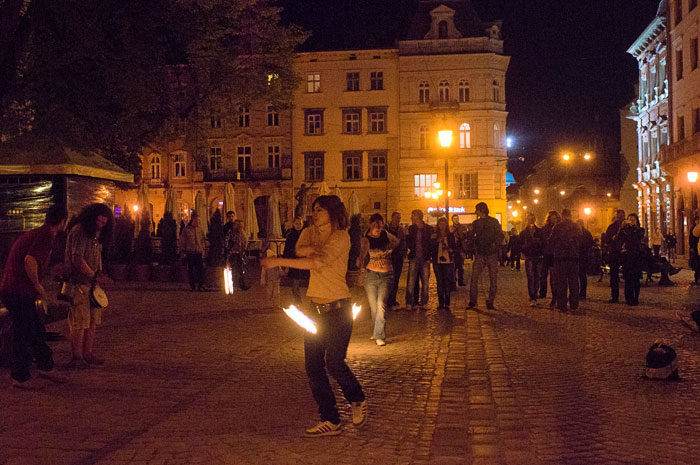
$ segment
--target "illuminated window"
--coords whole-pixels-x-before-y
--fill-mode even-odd
[[[428,149],[430,148],[429,137],[429,129],[428,127],[424,125],[425,126],[421,126],[419,131],[420,135],[420,143],[419,145],[420,149]]]
[[[459,83],[459,102],[461,103],[465,103],[470,101],[470,89],[469,82],[465,80],[461,80]]]
[[[456,197],[460,199],[478,199],[478,173],[475,172],[471,173],[455,174]]]
[[[437,182],[437,174],[414,174],[414,197],[423,198],[426,192],[432,191],[434,183]]]
[[[430,99],[430,87],[428,82],[426,81],[422,81],[419,85],[419,103],[429,103]]]
[[[317,93],[321,91],[321,81],[320,74],[307,74],[307,93]]]
[[[449,82],[446,80],[442,80],[439,84],[439,101],[442,103],[449,102],[450,98],[450,93]]]
[[[460,141],[460,148],[471,148],[471,126],[467,123],[463,123],[460,127],[459,133]]]
[[[155,180],[160,179],[161,175],[161,162],[160,157],[159,155],[155,155],[153,156],[152,156],[150,161],[151,167],[151,179]]]

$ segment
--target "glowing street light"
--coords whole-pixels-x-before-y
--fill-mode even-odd
[[[521,200],[516,200],[517,205],[518,204],[521,204]]]
[[[440,145],[445,151],[445,191],[449,191],[449,159],[447,153],[447,149],[449,149],[451,145],[453,136],[453,131],[446,128],[438,131],[438,136]],[[446,218],[449,213],[449,202],[450,196],[446,194],[445,199],[445,212]]]
[[[698,172],[697,172],[691,171],[693,172],[688,172],[687,175],[688,180],[690,183],[694,183],[697,181],[698,177]]]
[[[506,139],[506,147],[508,148],[512,148],[513,144],[513,138],[510,136],[509,135]]]
[[[584,210],[584,214],[586,215],[590,215],[591,213],[591,208],[589,207],[585,207]]]
[[[432,197],[432,193],[430,191],[426,191],[425,190],[424,195],[426,199],[431,199]]]
[[[443,130],[438,131],[439,142],[440,142],[441,147],[445,148],[449,148],[451,144],[453,132],[451,131],[453,130],[445,129]]]
[[[613,195],[609,192],[606,194],[608,198],[609,198]]]
[[[566,193],[566,191],[564,190],[562,190],[559,192],[561,196],[564,196]]]
[[[571,158],[571,154],[569,153],[564,153],[562,157],[563,160],[568,162]]]
[[[584,160],[588,161],[592,159],[592,155],[589,153],[585,153],[583,156]]]
[[[540,189],[536,188],[537,189],[533,189],[535,190],[533,191],[535,195],[539,195],[540,193]]]
[[[533,202],[534,204],[538,204],[539,203],[539,199],[534,199]]]
[[[132,206],[134,212],[138,212],[139,208],[140,207],[136,204],[134,204],[133,207]]]
[[[522,210],[527,210],[528,207],[526,206],[521,207],[524,209]]]
[[[517,218],[518,214],[518,211],[516,210],[512,212],[512,216],[515,218]]]

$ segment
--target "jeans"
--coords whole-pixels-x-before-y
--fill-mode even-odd
[[[479,278],[485,267],[488,268],[490,283],[489,292],[487,300],[487,304],[493,304],[497,290],[498,254],[495,253],[490,255],[481,255],[477,254],[473,262],[471,279],[469,304],[477,305],[478,294]]]
[[[11,377],[18,382],[24,382],[31,378],[30,369],[33,357],[35,358],[37,366],[41,371],[51,371],[54,366],[52,352],[46,342],[46,333],[44,323],[36,312],[33,298],[10,294],[2,296],[3,302],[8,310],[12,324],[11,335],[13,356],[11,368]]]
[[[552,270],[554,279],[553,294],[556,301],[557,308],[561,310],[566,310],[567,306],[567,290],[570,308],[574,310],[578,309],[579,297],[579,276],[578,278],[579,265],[577,260],[561,260],[555,262]]]
[[[200,290],[203,286],[204,280],[204,271],[202,257],[202,253],[187,253],[186,257],[188,272],[189,281],[191,289],[200,288]]]
[[[406,298],[406,307],[414,306],[414,289],[418,275],[420,272],[422,285],[420,299],[420,305],[423,306],[427,305],[429,297],[428,293],[430,272],[430,261],[424,260],[419,261],[415,259],[409,261],[409,265],[407,277]]]
[[[540,282],[539,287],[539,298],[546,298],[547,294],[547,279],[551,269],[552,268],[551,263],[552,257],[543,257],[542,262],[541,271],[539,279]],[[550,275],[550,288],[552,288],[553,281]]]
[[[455,274],[454,265],[450,263],[445,264],[434,264],[434,268],[436,279],[438,299],[440,307],[450,307],[451,293],[455,284],[454,280]]]
[[[378,272],[370,270],[366,270],[364,286],[370,306],[371,316],[374,325],[373,336],[374,339],[385,339],[385,320],[386,298],[393,281],[393,272]]]
[[[619,276],[621,265],[618,261],[613,261],[609,264],[610,272],[611,301],[612,300],[616,302],[619,300]]]
[[[401,253],[392,254],[393,278],[391,283],[386,301],[386,306],[390,307],[391,306],[398,305],[396,298],[398,290],[399,281],[402,271],[404,259]]]
[[[585,260],[581,260],[579,263],[579,270],[578,274],[579,278],[579,294],[581,298],[586,298],[587,290],[587,282],[588,276],[587,272],[589,267],[589,263]]]
[[[351,303],[349,299],[344,301],[343,308],[320,314],[315,312],[310,315],[316,322],[318,331],[316,335],[307,333],[304,340],[305,356],[305,367],[311,390],[314,398],[319,407],[320,421],[330,421],[336,424],[340,422],[340,418],[334,394],[329,381],[328,373],[337,381],[345,397],[348,402],[360,402],[366,399],[361,386],[352,372],[345,362],[349,342],[353,327],[353,323]]]
[[[520,270],[521,253],[513,253],[512,251],[508,262],[512,270],[514,267],[515,269]]]
[[[459,285],[464,285],[464,266],[465,256],[460,252],[456,252],[454,260],[455,258],[454,266],[456,270],[456,275],[457,281]]]
[[[527,258],[526,256],[525,261],[525,268],[527,277],[528,293],[530,301],[537,300],[540,283],[540,279],[542,272],[542,268],[543,262],[541,257]]]

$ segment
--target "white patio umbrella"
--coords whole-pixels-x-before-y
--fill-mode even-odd
[[[349,198],[347,205],[348,214],[351,216],[358,214],[360,214],[360,211],[359,200],[354,190],[352,192]]]
[[[166,199],[165,204],[164,213],[170,213],[173,218],[177,220],[176,213],[177,209],[176,200],[176,193],[175,188],[171,187],[166,190]]]
[[[138,211],[140,215],[148,214],[152,220],[152,212],[150,211],[149,192],[148,186],[144,183],[142,183],[138,190],[137,195],[137,202],[139,209]]]
[[[277,192],[273,192],[268,199],[268,218],[267,225],[268,229],[267,233],[267,237],[271,239],[282,239],[282,234],[280,212],[280,200]]]
[[[252,189],[248,188],[246,191],[245,200],[245,208],[243,220],[244,229],[245,229],[248,240],[257,240],[259,231],[259,227],[254,202],[254,197]]]
[[[324,181],[319,184],[318,191],[319,195],[331,195],[331,191],[329,187],[325,181]]]
[[[336,185],[333,190],[332,194],[338,197],[342,202],[343,200],[343,199],[341,195],[341,192],[337,184]]]
[[[206,236],[208,232],[208,217],[204,200],[204,197],[201,191],[198,191],[195,197],[195,211],[199,217],[200,226],[203,232],[204,236]]]
[[[225,187],[224,198],[224,214],[231,211],[237,214],[235,205],[234,188],[231,183],[227,183]]]

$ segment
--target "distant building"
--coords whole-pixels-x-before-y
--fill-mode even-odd
[[[630,108],[636,104],[636,99],[620,110],[620,127],[621,169],[620,171],[621,179],[620,202],[619,207],[627,213],[635,212],[639,214],[640,218],[644,217],[643,212],[639,210],[643,202],[638,202],[637,197],[638,191],[636,187],[638,180],[638,173],[637,168],[639,164],[639,154],[636,116],[632,114]]]

